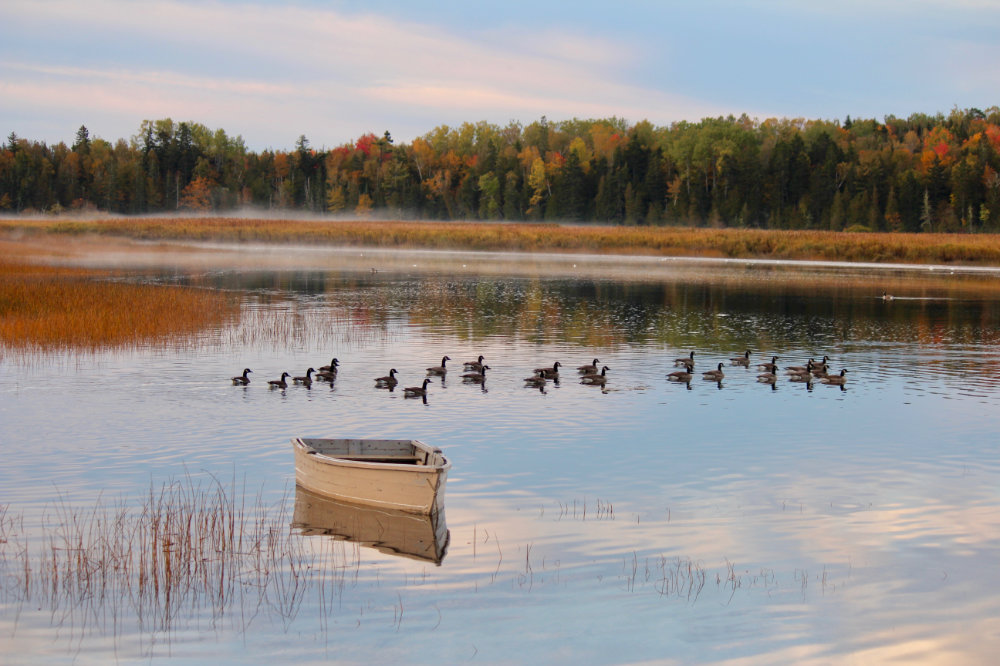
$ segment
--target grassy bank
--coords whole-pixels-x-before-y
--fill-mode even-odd
[[[666,256],[818,260],[890,263],[922,263],[976,265],[1000,265],[1000,236],[983,234],[907,234],[681,228],[672,227],[568,226],[537,224],[500,224],[382,221],[304,221],[273,219],[209,218],[126,218],[101,220],[0,220],[0,231],[15,233],[111,236],[145,240],[243,242],[322,244],[388,248],[413,248],[638,254]]]
[[[16,254],[16,244],[0,242],[0,350],[98,349],[112,347],[144,345],[190,335],[211,326],[217,326],[238,315],[238,302],[230,296],[213,291],[169,286],[147,285],[116,281],[112,272],[32,264],[19,260]]]

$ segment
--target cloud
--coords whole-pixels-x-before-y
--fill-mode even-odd
[[[637,57],[633,46],[580,31],[506,32],[485,30],[474,34],[458,34],[427,23],[397,21],[387,16],[352,14],[303,6],[283,7],[255,4],[186,3],[167,0],[139,3],[116,0],[31,2],[14,0],[6,10],[25,29],[45,29],[67,43],[66,53],[6,48],[0,63],[6,100],[18,100],[2,117],[62,114],[69,128],[81,123],[80,111],[118,118],[133,116],[129,133],[145,118],[176,117],[229,128],[237,122],[250,143],[293,140],[300,132],[309,135],[315,144],[338,144],[370,130],[388,128],[401,140],[409,140],[438,124],[482,120],[503,123],[513,118],[618,116],[661,122],[722,112],[696,100],[627,83]]]

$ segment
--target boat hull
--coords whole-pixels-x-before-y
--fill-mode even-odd
[[[445,485],[450,464],[440,451],[416,440],[322,439],[293,438],[297,484],[316,494],[356,504],[426,515],[443,508]]]

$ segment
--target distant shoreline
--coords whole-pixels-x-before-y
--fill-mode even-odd
[[[8,240],[53,237],[67,238],[89,236],[165,242],[186,241],[245,244],[252,243],[386,249],[462,250],[567,254],[585,254],[769,261],[799,261],[886,265],[925,265],[945,267],[1000,267],[1000,234],[865,233],[673,227],[570,225],[515,223],[266,219],[210,217],[151,217],[147,218],[104,218],[0,219],[0,233]]]

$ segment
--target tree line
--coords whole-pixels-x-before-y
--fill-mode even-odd
[[[244,207],[404,219],[544,221],[794,229],[957,232],[1000,232],[1000,107],[974,108],[943,114],[839,121],[721,117],[657,127],[647,121],[631,124],[619,118],[518,123],[500,126],[484,122],[439,127],[408,144],[396,144],[387,130],[381,137],[371,132],[342,147],[314,149],[303,135],[291,150],[248,151],[242,138],[192,122],[145,120],[132,138],[109,142],[80,127],[71,146],[32,141],[10,133],[0,151],[0,213],[92,210],[131,215],[191,211],[225,212]]]

